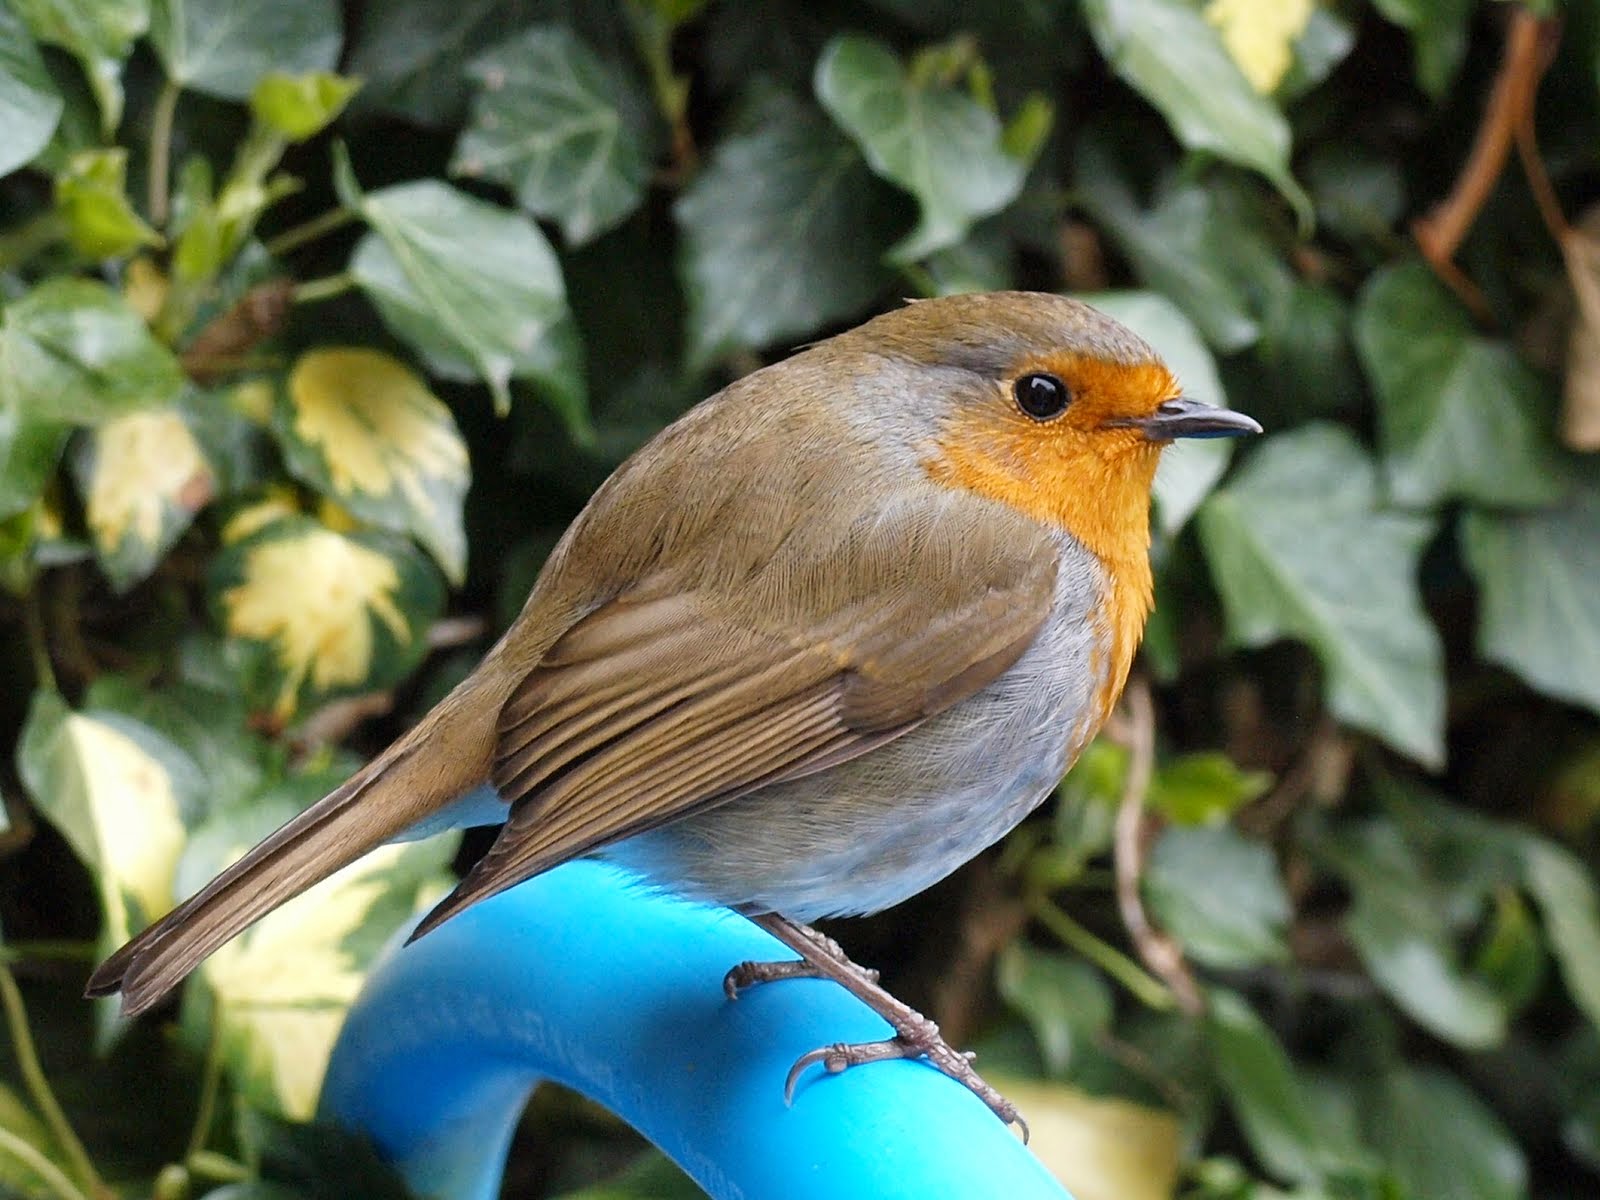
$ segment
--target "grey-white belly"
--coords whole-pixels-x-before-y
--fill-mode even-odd
[[[1063,537],[1063,556],[1052,616],[1019,661],[990,686],[867,755],[806,778],[772,786],[606,849],[602,854],[672,892],[750,911],[775,911],[800,921],[881,910],[925,889],[1007,833],[1048,795],[1085,739],[1109,655],[1092,615],[1106,588],[1101,565],[1077,544]]]

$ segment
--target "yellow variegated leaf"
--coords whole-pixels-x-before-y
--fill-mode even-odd
[[[274,405],[274,391],[272,385],[262,378],[239,383],[230,391],[230,402],[233,408],[252,423],[265,426],[271,422]]]
[[[115,944],[172,907],[174,871],[186,838],[179,799],[180,787],[193,788],[195,767],[182,753],[154,731],[117,714],[73,713],[54,692],[37,693],[19,748],[19,767],[39,810],[60,830],[79,856],[96,874],[106,911],[105,941]]]
[[[222,947],[201,968],[214,998],[226,1050],[238,1083],[254,1098],[299,1121],[312,1117],[329,1054],[347,1009],[360,988],[371,953],[403,919],[436,895],[443,878],[434,872],[445,856],[436,845],[415,844],[383,846],[264,917],[246,934]],[[420,862],[431,873],[419,881],[416,868]]]
[[[150,258],[142,256],[132,260],[128,265],[124,277],[123,294],[128,306],[148,324],[153,323],[160,313],[166,301],[169,285],[167,278]]]
[[[395,531],[412,533],[426,546],[453,581],[461,580],[466,551],[461,508],[470,479],[467,450],[451,414],[416,374],[387,354],[357,347],[310,351],[299,359],[290,375],[286,409],[277,427],[292,472],[362,519]]]
[[[1205,10],[1206,19],[1218,29],[1226,49],[1254,88],[1260,93],[1269,94],[1277,88],[1292,64],[1294,44],[1304,32],[1313,12],[1315,0],[1211,0]]]
[[[135,413],[109,421],[93,431],[76,470],[85,499],[86,519],[99,563],[119,590],[130,586],[148,574],[196,514],[214,496],[216,480],[200,446],[179,412],[172,408]]]
[[[305,517],[279,518],[223,551],[213,563],[213,590],[224,628],[231,637],[260,645],[265,654],[263,675],[248,682],[282,720],[292,716],[303,695],[324,695],[392,684],[410,670],[425,649],[424,631],[442,608],[443,592],[436,575],[407,542],[380,533],[339,533]]]
[[[293,491],[290,487],[275,486],[268,489],[261,498],[245,505],[233,513],[222,526],[221,539],[225,545],[244,540],[278,519],[297,515],[300,509]]]
[[[1026,1114],[1031,1133],[1030,1148],[1077,1200],[1170,1200],[1176,1188],[1181,1154],[1181,1128],[1175,1115],[1118,1098],[1095,1096],[1060,1084],[1006,1080],[996,1086]]]

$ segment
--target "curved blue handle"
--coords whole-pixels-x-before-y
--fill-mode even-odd
[[[800,1082],[792,1108],[784,1106],[782,1081],[797,1056],[824,1043],[882,1038],[888,1028],[863,1005],[834,984],[806,979],[759,986],[730,1003],[720,990],[723,973],[738,960],[793,957],[769,935],[733,914],[645,893],[612,867],[575,861],[478,905],[379,965],[349,1014],[329,1065],[322,1097],[322,1117],[370,1136],[418,1192],[456,1200],[493,1200],[512,1133],[531,1087],[545,1077],[574,1088],[619,1114],[667,1153],[713,1197],[757,1200],[838,1200],[842,1197],[1005,1198],[1009,1200],[1071,1200],[1031,1153],[966,1089],[921,1062],[893,1061],[862,1066],[833,1077],[817,1067]]]

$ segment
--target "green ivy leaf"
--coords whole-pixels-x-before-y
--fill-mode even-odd
[[[307,352],[295,363],[273,426],[291,472],[359,517],[389,529],[413,533],[433,555],[452,582],[459,584],[464,577],[467,549],[461,509],[471,477],[466,447],[449,409],[429,391],[424,381],[392,357],[374,350],[330,347]]]
[[[1092,1039],[1108,1027],[1112,1015],[1113,999],[1109,986],[1095,969],[1083,961],[1057,951],[1035,948],[1020,940],[1007,943],[997,961],[997,984],[1002,997],[1026,1018],[1035,1035],[1047,1067],[1057,1076],[1069,1069],[1075,1046]]]
[[[277,719],[287,721],[305,700],[388,686],[407,676],[426,652],[426,630],[443,608],[444,592],[439,577],[409,543],[390,535],[371,533],[341,534],[301,516],[275,520],[250,536],[223,549],[210,563],[210,592],[219,623],[241,651],[240,671],[246,692],[269,707]],[[305,595],[320,596],[318,605],[306,605]]]
[[[1309,226],[1312,216],[1310,202],[1289,171],[1290,136],[1289,124],[1275,105],[1253,88],[1223,45],[1218,33],[1187,0],[1084,0],[1084,13],[1095,41],[1115,71],[1163,114],[1179,141],[1189,148],[1206,151],[1257,171],[1273,183],[1295,209],[1303,225]]]
[[[1374,0],[1374,5],[1386,19],[1408,30],[1412,36],[1416,78],[1423,89],[1436,100],[1441,99],[1458,72],[1466,53],[1469,21],[1476,6],[1476,0]]]
[[[190,428],[176,407],[124,415],[102,424],[81,444],[73,468],[85,507],[85,518],[99,565],[118,592],[126,590],[147,577],[216,492],[216,475]]]
[[[174,404],[185,385],[181,368],[173,354],[152,337],[141,318],[104,284],[69,277],[55,277],[0,310],[0,407],[14,407],[25,422],[50,421],[91,424],[135,410]]]
[[[1085,138],[1077,157],[1078,179],[1086,207],[1130,262],[1140,281],[1179,306],[1212,346],[1225,353],[1246,349],[1259,338],[1261,330],[1236,263],[1242,247],[1261,238],[1259,231],[1246,226],[1222,207],[1211,188],[1186,183],[1166,189],[1147,212],[1141,210],[1119,167],[1115,148],[1102,136]]]
[[[1227,1101],[1259,1161],[1277,1178],[1295,1181],[1311,1181],[1319,1176],[1324,1166],[1322,1144],[1313,1111],[1294,1071],[1293,1065],[1273,1032],[1237,994],[1221,989],[1212,992],[1204,1025],[1212,1061]]]
[[[539,25],[502,42],[472,63],[469,73],[479,86],[468,124],[457,142],[450,168],[453,173],[503,182],[514,190],[519,204],[531,213],[559,221],[568,242],[579,246],[620,223],[639,206],[649,180],[656,148],[650,108],[631,78],[597,56],[573,32],[561,27]]]
[[[1216,827],[1169,827],[1153,846],[1144,880],[1145,896],[1158,923],[1198,960],[1216,968],[1232,969],[1288,960],[1284,933],[1291,914],[1274,856],[1268,848],[1225,825]]]
[[[1526,1200],[1529,1171],[1521,1148],[1484,1103],[1454,1076],[1436,1068],[1412,1068],[1399,1062],[1367,1078],[1359,1111],[1368,1142],[1377,1150],[1405,1196],[1470,1200]]]
[[[257,120],[291,142],[300,142],[313,137],[338,117],[361,86],[360,80],[321,71],[313,71],[295,75],[273,70],[260,78],[250,93],[250,109]]]
[[[710,161],[676,203],[674,216],[683,238],[680,267],[689,304],[690,362],[702,366],[731,351],[807,335],[825,324],[858,313],[891,278],[881,262],[896,208],[894,196],[870,174],[858,152],[815,111],[790,98],[777,95],[766,104],[749,132],[732,135],[717,144]]]
[[[120,258],[143,246],[160,245],[162,238],[136,214],[127,196],[125,182],[127,151],[121,147],[80,152],[69,157],[55,179],[55,201],[66,222],[68,238],[75,250],[89,259]]]
[[[922,209],[918,227],[888,252],[895,262],[910,262],[958,243],[977,219],[1000,211],[1019,194],[1029,164],[1005,153],[1001,126],[994,113],[951,85],[909,77],[898,57],[884,43],[863,36],[845,35],[832,39],[817,62],[814,80],[815,93],[831,117],[860,147],[874,173],[915,195]]]
[[[1468,511],[1461,524],[1461,537],[1467,563],[1477,579],[1481,594],[1477,648],[1485,658],[1504,665],[1542,692],[1600,711],[1600,673],[1593,668],[1600,659],[1600,487],[1577,487],[1561,507],[1525,513]]]
[[[1153,291],[1088,294],[1080,298],[1127,326],[1149,342],[1180,382],[1186,395],[1226,408],[1227,400],[1212,357],[1192,323],[1169,299]],[[1163,450],[1154,487],[1158,529],[1170,536],[1181,530],[1225,471],[1233,452],[1233,439],[1184,439]]]
[[[1490,506],[1526,507],[1552,503],[1564,490],[1552,433],[1551,405],[1545,403],[1542,385],[1508,345],[1477,336],[1468,315],[1423,263],[1411,262],[1380,270],[1365,285],[1354,316],[1354,339],[1378,395],[1386,480],[1396,501],[1409,506],[1430,507],[1449,499],[1463,499]]]
[[[61,47],[80,61],[100,113],[101,133],[109,138],[121,122],[124,100],[120,76],[122,67],[135,42],[150,27],[150,0],[8,0],[9,5],[28,27],[37,41]]]
[[[1417,853],[1391,821],[1369,820],[1329,831],[1316,841],[1316,851],[1343,877],[1355,896],[1344,925],[1356,950],[1373,979],[1407,1015],[1432,1032],[1464,1048],[1482,1049],[1497,1045],[1504,1039],[1507,1014],[1502,998],[1461,966],[1451,931],[1448,900],[1424,873]]]
[[[4,176],[33,160],[49,143],[64,110],[64,101],[54,86],[37,48],[18,14],[5,5],[0,5],[0,128],[6,129],[6,137],[0,140],[0,176]]]
[[[1415,580],[1418,556],[1435,528],[1432,518],[1380,509],[1375,466],[1350,435],[1332,426],[1314,424],[1268,440],[1228,486],[1212,495],[1199,511],[1200,535],[1224,606],[1230,638],[1244,646],[1260,646],[1283,637],[1301,638],[1316,650],[1326,669],[1325,689],[1332,712],[1429,766],[1443,763],[1444,687],[1441,643],[1421,606]]]
[[[1569,993],[1596,1029],[1600,1029],[1600,891],[1582,861],[1561,846],[1541,838],[1524,835],[1519,846],[1523,883],[1539,905],[1546,935],[1559,962]]]
[[[569,310],[559,263],[542,233],[526,216],[500,209],[433,179],[402,184],[361,196],[345,162],[339,170],[344,201],[357,210],[372,228],[357,246],[349,269],[389,326],[426,358],[431,369],[449,379],[482,378],[490,387],[498,413],[509,412],[511,379],[532,378],[575,433],[588,431],[578,331]]]
[[[30,420],[16,404],[0,403],[0,520],[5,520],[29,508],[39,496],[53,475],[70,432],[70,426],[58,422]]]
[[[1227,755],[1219,752],[1202,752],[1181,756],[1160,766],[1153,776],[1147,799],[1152,810],[1181,825],[1205,825],[1228,819],[1239,809],[1264,795],[1273,783],[1272,776],[1266,772],[1241,770]]]
[[[170,78],[181,86],[224,99],[246,102],[260,77],[274,71],[292,74],[332,70],[337,60],[342,38],[339,7],[335,0],[297,0],[293,3],[257,3],[253,0],[153,0],[150,36]]]

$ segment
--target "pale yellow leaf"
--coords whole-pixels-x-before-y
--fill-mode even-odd
[[[124,298],[130,307],[148,324],[154,322],[164,306],[168,292],[168,280],[151,259],[142,256],[132,260],[126,269],[124,281]]]
[[[298,360],[289,381],[295,435],[323,453],[333,490],[343,496],[357,491],[380,496],[397,490],[415,507],[431,505],[425,483],[430,476],[463,482],[468,475],[468,454],[447,408],[435,397],[419,377],[390,356],[368,349],[338,348],[308,352]]]
[[[165,766],[123,730],[97,717],[75,713],[64,716],[49,749],[49,795],[36,798],[86,863],[95,868],[104,895],[107,940],[119,943],[132,933],[126,899],[134,899],[148,922],[172,908],[174,871],[186,837],[172,780]]]
[[[1097,1097],[1063,1085],[1007,1079],[993,1081],[1026,1117],[1031,1131],[1030,1147],[1046,1167],[1078,1200],[1170,1200],[1177,1183],[1181,1151],[1181,1129],[1175,1115],[1115,1097]]]
[[[222,541],[226,546],[242,541],[280,518],[296,515],[300,511],[293,489],[275,485],[260,499],[240,508],[227,521],[220,532]]]
[[[246,549],[243,580],[223,594],[227,630],[231,635],[273,643],[277,662],[285,678],[275,709],[283,716],[292,712],[299,689],[308,677],[320,691],[359,684],[370,673],[375,649],[374,617],[383,623],[398,641],[408,642],[414,635],[395,598],[402,581],[395,563],[383,554],[331,530],[317,528],[293,536],[265,539]]]
[[[1305,30],[1314,10],[1313,0],[1211,0],[1205,10],[1206,19],[1217,29],[1228,52],[1253,87],[1262,94],[1269,94],[1277,88],[1292,64],[1294,44]]]
[[[364,978],[364,970],[343,945],[365,923],[374,905],[393,885],[386,875],[409,847],[387,844],[264,916],[247,934],[223,946],[201,968],[214,995],[231,1058],[256,1087],[267,1090],[287,1117],[308,1120],[314,1111],[328,1057],[344,1017]]]
[[[86,501],[86,520],[97,545],[106,553],[114,552],[128,536],[147,546],[158,541],[163,533],[163,517],[168,507],[194,513],[214,495],[215,478],[193,434],[175,409],[134,413],[111,421],[93,431],[93,474]]]

